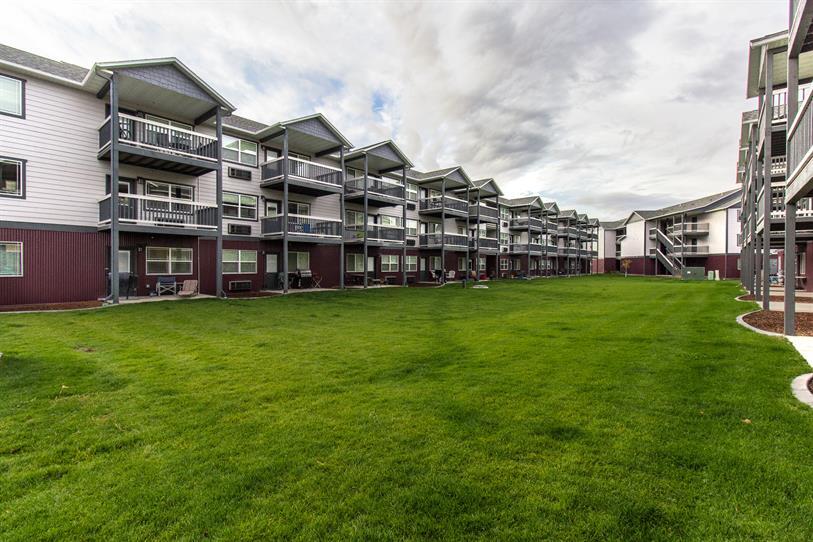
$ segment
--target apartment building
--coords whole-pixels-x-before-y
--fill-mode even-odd
[[[325,116],[318,114],[267,124],[236,115],[236,107],[176,58],[95,63],[89,70],[4,46],[0,48],[0,305],[55,303],[158,294],[166,280],[198,280],[201,293],[220,295],[314,285],[330,288],[433,281],[440,272],[453,279],[537,276],[555,269],[556,207],[535,198],[507,199],[494,179],[472,180],[461,165],[434,171],[419,171],[393,140],[355,147]]]
[[[596,264],[600,272],[622,272],[622,260],[629,260],[628,273],[640,275],[664,275],[679,276],[685,267],[702,268],[706,271],[718,271],[721,278],[739,278],[740,253],[739,234],[740,189],[735,189],[655,210],[635,210],[624,220],[602,222],[598,236],[599,254]]]

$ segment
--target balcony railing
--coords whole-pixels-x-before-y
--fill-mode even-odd
[[[496,238],[491,238],[480,236],[479,241],[475,238],[471,238],[469,241],[469,245],[472,250],[478,250],[478,242],[479,244],[479,249],[492,250],[499,250],[499,240]]]
[[[341,220],[308,215],[288,214],[287,233],[298,236],[305,236],[317,238],[341,238],[341,231],[342,225]],[[263,217],[261,223],[261,231],[263,235],[283,235],[284,214],[272,217]]]
[[[785,216],[785,186],[784,185],[772,186],[772,201],[771,220],[784,220]],[[809,218],[813,217],[813,198],[809,197],[805,197],[800,199],[797,203],[797,208],[796,215],[797,219],[802,218]],[[748,232],[748,223],[744,223],[744,233]]]
[[[788,180],[794,174],[805,158],[813,145],[813,107],[811,107],[811,98],[813,98],[813,91],[807,97],[801,107],[793,123],[788,130],[787,155],[787,172]]]
[[[293,177],[309,181],[337,187],[341,187],[342,183],[342,172],[339,168],[335,168],[330,166],[296,158],[288,157],[288,172],[289,178]],[[275,159],[267,161],[261,164],[261,177],[263,182],[283,178],[284,174],[284,157],[280,157]]]
[[[533,230],[541,231],[543,223],[541,219],[533,217],[516,217],[511,219],[510,227],[519,228],[525,228],[529,227]]]
[[[693,255],[708,254],[710,248],[706,245],[678,245],[674,247],[674,252],[678,254],[689,255]]]
[[[381,178],[368,176],[367,181],[367,187],[368,195],[380,195],[398,199],[403,199],[405,195],[405,189],[404,185],[396,182]],[[364,177],[358,177],[347,180],[345,184],[345,192],[348,194],[363,194],[365,185]]]
[[[508,250],[512,253],[527,253],[530,251],[533,255],[534,253],[541,254],[542,252],[542,245],[538,243],[511,243]]]
[[[709,223],[696,223],[684,222],[686,223],[678,224],[676,227],[678,231],[684,234],[699,233],[709,233]]]
[[[368,241],[391,242],[403,242],[405,238],[405,231],[403,227],[397,226],[377,224],[370,224],[366,228]],[[365,229],[363,225],[345,225],[345,240],[350,241],[363,241]]]
[[[217,229],[217,209],[216,205],[192,201],[179,200],[159,197],[128,194],[119,196],[117,206],[119,222],[124,223],[149,226],[168,227],[178,227],[204,229]],[[111,220],[111,214],[110,195],[99,201],[99,224],[108,224]]]
[[[490,218],[495,220],[499,220],[499,211],[495,208],[482,203],[479,206],[479,216],[482,218]],[[475,219],[478,215],[478,204],[473,204],[469,206],[469,216]]]
[[[446,195],[444,204],[442,196],[437,196],[421,199],[420,204],[420,211],[441,211],[444,206],[447,211],[455,211],[465,213],[467,213],[469,204],[464,200]]]
[[[440,233],[431,233],[429,234],[421,234],[419,238],[419,243],[421,247],[439,247],[445,244],[446,246],[467,247],[468,243],[467,235],[453,234],[445,234],[445,236]]]
[[[787,164],[786,155],[780,156],[771,156],[771,175],[776,176],[785,175],[786,173]]]
[[[123,113],[119,113],[119,142],[125,144],[169,154],[215,162],[217,158],[218,143],[215,137],[153,121]],[[110,129],[111,119],[109,115],[99,129],[99,149],[103,148],[110,143],[111,136]]]

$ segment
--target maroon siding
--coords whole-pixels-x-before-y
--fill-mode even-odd
[[[106,281],[108,234],[98,232],[72,232],[0,228],[0,241],[21,241],[23,245],[23,277],[0,277],[0,305],[7,305],[66,302],[95,300],[106,295]]]
[[[708,256],[705,266],[706,271],[713,270],[719,271],[720,279],[732,279],[740,277],[740,272],[737,268],[737,262],[739,258],[739,254],[730,254],[726,255],[712,255]]]

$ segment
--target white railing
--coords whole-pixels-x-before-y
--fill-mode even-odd
[[[164,227],[178,227],[204,229],[217,229],[217,206],[213,204],[203,203],[195,201],[131,194],[121,194],[118,199],[117,212],[120,223]],[[111,196],[109,195],[99,200],[99,224],[108,225],[111,220]]]

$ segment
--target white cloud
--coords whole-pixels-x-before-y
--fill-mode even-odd
[[[740,113],[747,105],[744,98],[747,40],[781,29],[786,23],[786,6],[780,2],[724,3],[560,2],[495,4],[473,3],[308,4],[256,3],[23,3],[5,6],[4,44],[89,67],[95,61],[176,55],[239,107],[238,113],[267,123],[321,110],[358,146],[392,136],[421,169],[460,163],[474,177],[495,177],[509,195],[536,193],[601,218],[616,218],[634,208],[655,207],[733,187]]]

